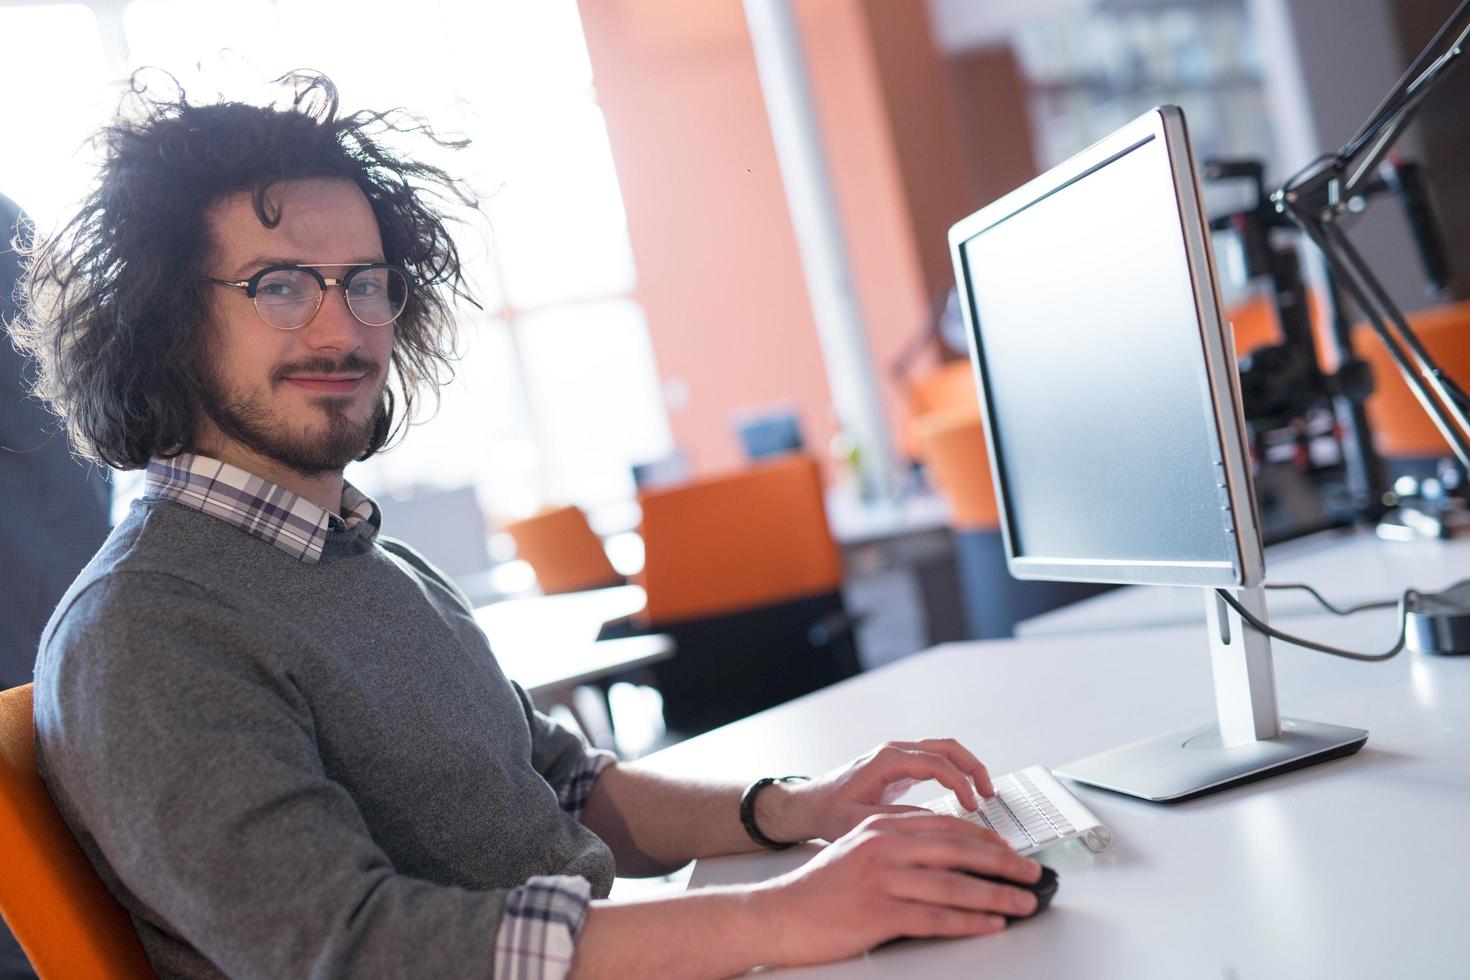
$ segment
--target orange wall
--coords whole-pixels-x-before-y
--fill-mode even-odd
[[[985,203],[979,197],[965,141],[965,128],[952,86],[949,64],[936,48],[923,3],[895,3],[890,0],[864,0],[863,7],[868,19],[875,60],[882,81],[885,106],[917,254],[922,270],[926,295],[954,286],[953,267],[946,236],[951,225]]]
[[[952,57],[951,72],[960,109],[959,117],[974,175],[979,204],[987,204],[1036,176],[1039,172],[1033,149],[1034,139],[1027,105],[1028,93],[1022,70],[1013,49],[1007,44],[971,50]]]
[[[871,22],[864,4],[849,0],[797,0],[797,11],[812,88],[823,129],[823,140],[834,184],[857,296],[864,316],[874,368],[889,427],[891,445],[898,451],[903,415],[903,396],[889,369],[906,344],[927,326],[930,302],[892,119]],[[923,4],[894,5],[923,14]]]
[[[644,308],[661,378],[688,386],[688,403],[669,410],[674,437],[700,472],[730,468],[742,462],[730,419],[740,408],[785,403],[796,406],[809,443],[820,453],[834,431],[830,396],[740,0],[583,0],[580,4],[598,95],[607,123],[627,213]],[[903,73],[902,58],[941,61],[928,39],[923,4],[891,4],[917,18],[894,41],[875,40],[875,28],[896,33],[892,11],[875,20],[872,11],[889,5],[851,0],[797,0],[797,11],[855,278],[892,431],[899,430],[900,397],[887,376],[889,363],[928,318],[929,289],[916,226],[934,227],[947,206],[912,205],[901,156],[911,159],[911,185],[924,149],[913,143],[930,125],[894,127],[895,106],[920,97],[933,83],[915,85]],[[942,69],[926,66],[923,75],[943,83]],[[908,141],[900,153],[897,131]]]

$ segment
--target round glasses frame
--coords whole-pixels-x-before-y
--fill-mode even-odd
[[[266,266],[244,280],[234,281],[204,276],[201,281],[243,290],[250,299],[262,321],[274,329],[288,332],[300,329],[310,323],[319,311],[328,287],[336,287],[341,290],[347,308],[355,319],[367,326],[386,326],[396,321],[405,309],[414,292],[414,277],[399,263],[382,262],[365,264],[333,263],[320,263],[309,265],[282,263]],[[258,292],[261,283],[267,275],[280,271],[299,271],[307,273],[317,281],[319,288],[314,307],[301,323],[291,326],[280,326],[270,321],[260,307]],[[389,319],[379,322],[368,321],[355,310],[348,290],[353,280],[359,275],[374,270],[389,270],[402,276],[405,286],[403,301]],[[334,278],[324,277],[318,268],[344,268],[348,270],[344,275]]]

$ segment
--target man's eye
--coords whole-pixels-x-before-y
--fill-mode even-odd
[[[318,288],[316,282],[303,272],[295,271],[282,270],[272,273],[263,278],[257,287],[257,297],[276,302],[291,302],[309,299],[313,291]]]
[[[358,278],[351,283],[349,290],[351,295],[361,297],[370,297],[378,295],[384,290],[385,286],[381,281]]]

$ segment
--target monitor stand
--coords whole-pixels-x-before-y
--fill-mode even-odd
[[[1085,784],[1157,802],[1177,802],[1356,752],[1367,741],[1367,730],[1279,717],[1269,637],[1247,626],[1235,611],[1210,588],[1205,595],[1218,719],[1216,723],[1154,736],[1057,767],[1054,774]],[[1236,589],[1235,597],[1257,618],[1266,621],[1264,588]]]

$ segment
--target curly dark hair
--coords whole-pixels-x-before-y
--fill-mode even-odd
[[[179,82],[166,74],[168,95],[153,94],[142,72],[132,75],[117,119],[94,138],[102,156],[99,177],[75,216],[48,240],[17,243],[27,260],[22,311],[10,328],[17,347],[35,357],[40,367],[34,391],[64,421],[75,452],[118,469],[140,469],[154,456],[170,457],[193,447],[201,402],[206,313],[203,265],[212,251],[204,215],[223,196],[249,191],[260,222],[274,228],[282,216],[266,195],[277,182],[313,178],[350,179],[365,195],[377,220],[387,261],[402,263],[415,273],[418,286],[396,324],[390,378],[364,459],[381,449],[411,419],[417,395],[436,392],[451,376],[457,341],[450,305],[454,296],[475,304],[461,273],[459,255],[446,226],[446,207],[479,207],[471,190],[442,169],[392,152],[383,140],[404,134],[456,149],[467,141],[440,137],[420,118],[401,109],[338,116],[338,92],[326,75],[297,71],[274,80],[291,94],[284,108],[232,102],[191,104]]]

